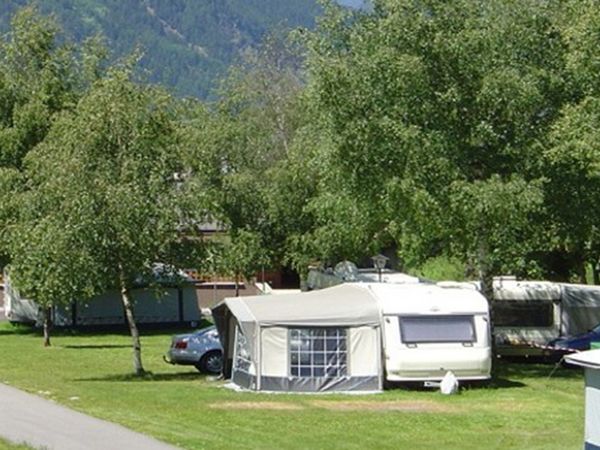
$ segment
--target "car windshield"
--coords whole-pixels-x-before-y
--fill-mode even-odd
[[[591,331],[595,333],[600,334],[600,324],[599,324],[595,326]]]

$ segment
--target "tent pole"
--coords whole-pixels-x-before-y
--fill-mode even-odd
[[[385,371],[383,367],[383,362],[382,355],[383,351],[382,336],[382,327],[380,326],[376,328],[377,334],[377,341],[380,347],[377,353],[379,373],[379,389],[383,391],[383,378],[385,375]]]
[[[256,373],[257,379],[256,381],[257,391],[261,391],[261,368],[262,362],[260,341],[261,341],[262,328],[259,326],[257,330],[257,335],[255,340],[256,356]]]

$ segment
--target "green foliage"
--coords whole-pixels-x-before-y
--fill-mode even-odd
[[[422,278],[435,281],[466,281],[466,269],[464,264],[456,258],[444,256],[437,256],[426,261],[418,268],[411,271],[411,273]]]
[[[269,263],[268,256],[264,247],[258,234],[245,230],[235,230],[231,235],[229,240],[220,251],[220,272],[226,274],[230,274],[238,278],[243,277],[249,280],[262,268]]]
[[[451,273],[455,260],[481,278],[508,272],[523,276],[585,277],[584,264],[595,264],[600,257],[598,226],[600,91],[593,55],[600,19],[593,0],[581,2],[494,0],[488,2],[380,0],[369,10],[347,10],[326,2],[316,31],[287,34],[281,28],[269,34],[258,48],[247,48],[219,85],[219,100],[209,103],[191,100],[174,101],[162,91],[135,83],[135,60],[147,64],[154,56],[135,52],[127,68],[112,69],[105,75],[105,50],[99,37],[79,47],[60,39],[54,20],[38,17],[31,7],[18,14],[3,44],[0,71],[0,188],[7,198],[0,209],[1,238],[9,243],[17,280],[45,303],[87,294],[118,285],[119,273],[130,281],[149,272],[153,262],[183,262],[213,271],[220,265],[233,273],[249,275],[268,258],[273,266],[289,264],[301,273],[314,260],[332,264],[342,259],[358,260],[384,249],[397,251],[402,267]],[[257,2],[200,5],[182,0],[162,4],[117,2],[99,5],[93,0],[80,1],[81,11],[90,11],[86,25],[100,29],[117,13],[144,27],[139,36],[170,26],[170,57],[176,58],[181,43],[217,36],[215,29],[191,26],[197,17],[243,15],[257,37],[272,19],[256,16]],[[230,239],[206,244],[197,224],[218,221],[228,230]],[[58,276],[35,285],[31,279],[39,266]],[[226,56],[209,45],[195,49],[198,57]],[[80,266],[94,267],[76,272],[67,293],[59,282]],[[273,16],[287,14],[296,6],[273,4]],[[136,28],[119,27],[124,36]],[[55,3],[66,12],[67,2]]]
[[[40,16],[34,8],[25,8],[15,15],[11,23],[11,30],[6,40],[0,42],[0,165],[20,168],[23,159],[27,152],[43,140],[55,114],[74,105],[78,85],[75,55],[68,45],[61,45],[57,42],[58,28],[55,22],[51,19]]]
[[[214,104],[214,108],[188,135],[186,139],[193,176],[190,181],[206,187],[217,205],[218,219],[227,225],[235,250],[237,238],[251,234],[270,257],[273,265],[279,264],[285,253],[284,243],[298,222],[298,209],[290,210],[296,206],[302,207],[305,201],[304,191],[295,191],[306,187],[306,178],[299,178],[290,171],[292,167],[300,171],[304,168],[296,157],[297,135],[306,120],[301,93],[303,88],[302,55],[299,48],[291,43],[281,31],[268,36],[257,50],[245,52],[242,62],[232,69],[220,88],[220,100]],[[244,267],[260,267],[266,261],[252,263],[252,257],[257,256],[253,245],[238,247],[240,251],[250,251],[247,255],[238,255]],[[234,265],[236,257],[228,257],[230,270]]]
[[[183,172],[177,139],[175,113],[172,99],[160,90],[138,85],[131,81],[131,69],[126,66],[113,68],[84,94],[72,112],[65,112],[55,119],[46,138],[25,156],[22,189],[13,194],[14,215],[7,232],[8,249],[11,259],[11,278],[21,293],[46,307],[79,299],[85,299],[113,288],[120,291],[132,337],[134,369],[137,375],[144,374],[141,358],[141,350],[130,291],[141,280],[152,279],[156,263],[169,264],[177,262],[172,252],[180,241],[178,230],[181,222],[179,201],[180,193],[174,174]]]
[[[3,263],[8,262],[8,241],[12,239],[12,248],[19,252],[28,250],[29,239],[40,245],[38,256],[28,255],[35,260],[28,269],[27,282],[21,279],[19,283],[27,290],[34,289],[34,280],[44,275],[44,271],[52,269],[39,264],[38,258],[58,259],[60,253],[74,244],[66,238],[61,242],[48,240],[48,233],[61,229],[63,225],[59,219],[49,222],[40,223],[36,230],[27,230],[32,234],[22,237],[25,241],[17,242],[14,220],[22,212],[31,221],[38,203],[24,204],[19,194],[27,187],[27,177],[20,173],[23,168],[23,161],[31,150],[44,141],[53,123],[60,114],[73,109],[83,90],[100,75],[99,67],[102,62],[102,51],[99,45],[87,46],[78,53],[69,42],[61,42],[58,28],[54,20],[39,15],[35,8],[26,7],[13,16],[11,30],[0,43],[0,193],[3,199],[0,205],[0,239]],[[72,298],[56,285],[48,289],[53,292],[51,297],[62,298],[65,302]],[[86,60],[94,60],[94,72],[86,72],[85,67],[93,67]],[[48,305],[52,301],[46,296],[40,300],[42,304]],[[75,250],[71,256],[75,259],[82,257]],[[69,264],[65,260],[65,271]]]
[[[544,146],[564,106],[578,100],[582,88],[572,83],[571,65],[576,64],[568,47],[565,15],[558,2],[496,0],[487,2],[397,1],[375,1],[373,13],[349,13],[330,7],[316,32],[310,36],[309,95],[316,114],[314,120],[331,138],[322,185],[314,203],[324,205],[315,212],[331,232],[318,245],[335,249],[334,240],[352,247],[355,254],[364,253],[371,247],[398,246],[400,256],[409,266],[418,266],[433,256],[451,254],[477,267],[481,274],[508,272],[524,275],[539,274],[538,252],[553,250],[553,229],[548,224],[551,201],[547,191]],[[327,200],[333,193],[343,210],[361,212],[363,219],[358,226]],[[360,240],[349,239],[349,232],[335,236],[333,231],[346,223],[364,238]],[[579,26],[570,24],[572,42],[583,39]],[[588,16],[582,28],[590,29]]]
[[[18,199],[21,209],[12,240],[13,271],[18,274],[41,267],[47,272],[41,279],[35,280],[28,276],[32,288],[41,289],[44,282],[73,287],[78,285],[73,278],[78,277],[105,289],[119,286],[119,271],[125,273],[129,287],[136,278],[150,272],[152,263],[164,260],[162,252],[170,241],[176,239],[177,213],[175,187],[171,177],[180,166],[173,137],[175,127],[169,112],[169,98],[158,91],[137,86],[129,81],[126,70],[113,70],[107,77],[99,81],[82,99],[73,114],[64,114],[54,123],[46,141],[27,156],[26,166],[27,188]],[[37,301],[48,301],[64,299],[49,290],[34,293]],[[67,258],[77,258],[72,264],[65,264]],[[84,254],[77,259],[78,251]]]

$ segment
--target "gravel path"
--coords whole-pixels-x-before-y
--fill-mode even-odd
[[[0,384],[0,436],[14,443],[25,443],[35,448],[63,450],[98,450],[113,449],[136,450],[172,450],[176,448],[118,425],[82,414],[45,399],[24,392],[4,384]]]

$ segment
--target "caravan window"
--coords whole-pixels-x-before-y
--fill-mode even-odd
[[[248,342],[246,336],[242,333],[240,328],[237,326],[235,337],[236,340],[235,345],[234,368],[237,371],[241,371],[246,373],[250,373],[251,360],[250,359],[250,354],[248,350]]]
[[[346,329],[342,328],[298,328],[290,330],[289,340],[290,360],[290,375],[297,377],[322,377],[333,378],[345,376],[347,372],[347,358]]]
[[[454,316],[412,316],[408,317],[404,316],[399,317],[401,337],[402,342],[406,344],[427,343],[476,342],[476,337],[473,316],[452,315]]]
[[[550,327],[554,325],[553,306],[552,301],[548,300],[508,301],[503,300],[493,302],[493,317],[495,326],[516,327]]]

